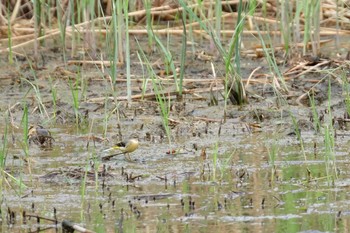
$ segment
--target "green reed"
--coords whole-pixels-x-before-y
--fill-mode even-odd
[[[198,7],[196,13],[191,9],[187,5],[183,0],[179,0],[180,4],[189,16],[192,19],[198,23],[201,29],[202,29],[208,34],[218,50],[224,61],[225,67],[225,76],[224,80],[225,86],[225,96],[224,94],[225,102],[225,112],[226,110],[226,102],[231,94],[239,105],[246,103],[247,99],[240,73],[240,61],[241,59],[240,54],[241,38],[244,27],[245,17],[244,18],[245,11],[249,11],[247,12],[252,15],[256,7],[256,5],[251,4],[249,9],[244,8],[245,3],[241,0],[239,1],[238,8],[238,17],[237,22],[234,33],[227,48],[222,45],[220,38],[220,34],[217,34],[218,22],[216,24],[216,30],[213,24],[206,22],[210,20],[208,20],[203,12],[201,7]],[[219,15],[216,17],[220,17],[221,12],[218,8],[216,11]],[[234,63],[232,63],[232,59],[234,56]]]
[[[21,123],[22,123],[23,133],[23,150],[27,159],[29,156],[29,145],[28,136],[29,130],[28,132],[29,127],[28,118],[28,105],[27,103],[23,103],[23,113]]]
[[[55,119],[56,115],[57,99],[57,93],[56,84],[53,84],[52,78],[50,74],[49,77],[49,83],[50,89],[52,100],[53,116]]]
[[[168,48],[169,47],[168,44],[170,43],[167,43],[167,46],[165,46],[161,40],[153,31],[153,30],[148,31],[150,32],[149,36],[154,38],[153,39],[155,40],[156,44],[161,51],[164,57],[164,62],[166,74],[169,75],[170,75],[171,72],[174,78],[174,79],[176,91],[179,92],[180,88],[179,81],[177,75],[177,73],[173,57],[173,55]],[[168,42],[169,42],[169,36],[168,34],[167,41]]]
[[[66,31],[67,21],[67,17],[63,18],[64,13],[62,7],[61,9],[61,5],[62,5],[60,0],[56,0],[56,2],[57,10],[56,8],[57,18],[58,28],[60,32],[60,37],[62,49],[64,63],[66,64],[66,58],[67,60],[66,51]],[[68,3],[71,4],[73,3]],[[71,8],[71,5],[70,6]],[[73,21],[74,23],[74,20]]]
[[[142,94],[142,100],[147,90],[147,86],[150,79],[149,78],[147,74],[146,76],[144,65],[142,61],[142,59],[139,52],[137,52],[137,55],[138,59],[140,62],[142,73],[143,81],[141,86]]]
[[[4,125],[5,127],[2,138],[2,144],[0,148],[0,168],[2,171],[5,167],[5,165],[8,149],[8,130],[9,122],[8,115],[6,115]]]
[[[181,53],[180,58],[180,62],[179,85],[179,94],[180,98],[182,98],[183,84],[184,75],[185,71],[186,61],[187,41],[186,22],[187,15],[185,10],[182,15],[183,32],[182,37]]]
[[[6,160],[8,152],[8,133],[9,119],[8,114],[6,114],[5,119],[5,128],[2,137],[2,143],[0,149],[0,189],[3,190],[4,190],[4,184],[6,177],[5,169],[6,167]],[[3,203],[3,192],[1,192],[0,195],[0,203]],[[0,212],[2,208],[0,206]],[[1,220],[1,216],[0,214],[0,218]]]
[[[306,152],[305,153],[304,143],[301,133],[301,129],[299,127],[298,122],[294,115],[290,112],[290,116],[292,120],[293,128],[294,126],[294,131],[298,141],[299,141],[299,144],[301,148],[301,151],[303,155],[305,161],[307,161]]]
[[[12,27],[11,23],[7,23],[9,24],[6,26],[8,26],[7,30],[8,34],[8,46],[9,50],[8,57],[9,64],[13,64],[14,60],[13,59],[12,42]],[[7,21],[10,22],[11,22],[10,13],[9,9],[7,7]]]
[[[151,0],[145,0],[144,3],[144,7],[146,11],[146,24],[147,34],[150,35],[152,34],[152,24],[153,26],[151,11],[152,4]],[[149,36],[148,37],[148,45],[150,48],[151,50],[153,43],[153,37]]]
[[[231,168],[231,164],[232,158],[236,151],[236,149],[235,148],[233,152],[230,152],[229,156],[227,158],[223,158],[219,167],[220,173],[220,182],[225,181],[227,173],[228,174],[229,174],[228,170]],[[217,154],[217,151],[216,152]]]
[[[346,112],[350,117],[350,88],[348,78],[347,79],[346,71],[342,70],[341,69],[341,73],[342,87],[343,93],[345,93],[344,101],[345,103]]]
[[[85,170],[84,175],[81,181],[80,189],[81,205],[81,210],[82,210],[86,209],[84,208],[86,203],[86,197],[85,199],[86,193],[87,177],[87,176],[89,169],[89,162],[88,160],[86,167],[85,165]],[[81,211],[81,219],[84,219],[84,216],[85,212],[83,211]]]
[[[329,78],[328,85],[328,106],[327,110],[328,115],[327,117],[327,121],[324,126],[324,142],[325,150],[324,157],[327,176],[328,183],[329,185],[334,184],[334,180],[338,178],[337,174],[337,170],[335,152],[335,131],[333,123],[333,119],[331,105],[331,98],[332,100],[331,93],[331,78]]]
[[[303,55],[307,54],[307,50],[308,42],[311,42],[313,55],[316,56],[320,55],[319,54],[320,44],[320,1],[303,1],[302,10],[303,15],[304,13],[305,24],[304,28],[303,49]]]
[[[271,182],[274,181],[276,170],[276,166],[275,164],[278,153],[279,147],[278,149],[277,141],[275,138],[274,140],[270,147],[267,146],[268,158],[269,164],[271,168],[271,175],[270,180]]]
[[[71,25],[75,26],[75,24],[80,22],[82,21],[81,16],[83,10],[85,10],[82,6],[81,8],[82,3],[81,2],[83,1],[69,1],[68,9],[66,13],[66,18],[61,21],[59,21],[59,25],[61,22],[60,30],[61,38],[62,42],[63,56],[64,61],[66,62],[66,32],[62,32],[61,30],[63,29],[66,31],[67,23],[69,19],[71,23]],[[71,34],[70,36],[71,44],[71,56],[74,56],[76,51],[77,43],[79,43],[80,39],[80,33],[75,33],[75,29]],[[75,13],[74,11],[74,6],[76,2],[77,9]]]
[[[124,0],[123,3],[124,16],[125,24],[125,31],[124,29],[125,35],[125,50],[126,68],[127,88],[127,98],[129,103],[131,103],[131,93],[132,95],[131,88],[131,73],[130,66],[131,68],[130,53],[130,48],[129,29],[129,21],[128,10],[129,2],[128,0]]]
[[[309,99],[311,107],[313,123],[315,132],[320,132],[321,128],[321,123],[319,118],[319,114],[318,114],[316,105],[314,97],[314,93],[310,94],[310,92],[308,92]]]
[[[77,127],[78,127],[80,120],[80,116],[79,109],[80,105],[79,94],[78,79],[76,79],[76,81],[74,85],[73,85],[71,80],[69,80],[69,86],[71,91],[72,97],[72,106],[74,111],[75,117],[75,122]]]
[[[147,57],[143,51],[137,39],[136,40],[136,41],[139,47],[140,55],[142,56],[143,60],[143,61],[146,65],[148,73],[148,76],[151,77],[153,90],[159,107],[161,111],[161,114],[163,126],[167,136],[169,144],[171,144],[171,131],[169,125],[169,118],[171,101],[170,96],[167,97],[161,82],[160,80],[156,78],[157,76],[155,72],[152,67],[152,66]]]
[[[107,136],[108,124],[110,116],[108,113],[109,112],[108,107],[109,99],[107,94],[104,95],[106,95],[105,98],[104,105],[104,109],[103,126],[103,137],[106,137]]]
[[[164,92],[164,88],[163,88],[161,83],[157,81],[154,75],[151,75],[152,83],[153,85],[153,89],[156,95],[156,99],[161,111],[162,120],[165,131],[168,138],[168,141],[170,145],[171,143],[171,133],[169,125],[169,121],[170,107],[171,104],[170,95],[168,99],[166,95]]]
[[[265,56],[265,58],[269,66],[270,72],[278,77],[278,79],[282,85],[280,86],[286,91],[288,91],[288,87],[287,86],[284,78],[277,64],[275,54],[274,47],[270,36],[268,35],[267,34],[266,38],[268,42],[268,46],[265,42],[265,40],[261,34],[259,30],[259,35],[260,41],[262,45]],[[275,86],[275,82],[273,82],[274,84],[274,89],[279,89],[279,88]]]
[[[35,33],[34,50],[34,55],[37,59],[39,56],[38,52],[39,46],[39,40],[36,39],[41,36],[42,36],[41,23],[41,11],[42,7],[41,5],[41,1],[37,0],[35,0],[33,1],[34,13],[34,29]]]
[[[216,177],[218,162],[218,143],[217,141],[214,145],[214,148],[212,156],[212,163],[213,165],[212,170],[212,181],[216,181]]]
[[[49,120],[49,115],[47,111],[46,107],[43,102],[42,97],[38,83],[36,72],[33,67],[31,62],[28,58],[27,60],[30,66],[30,71],[34,78],[34,82],[32,82],[25,78],[21,78],[21,80],[28,83],[32,87],[32,91],[33,89],[35,94],[35,98],[37,101],[39,110],[41,114],[46,116]]]
[[[112,86],[112,90],[114,90],[114,86],[116,82],[117,74],[117,66],[119,59],[119,49],[122,49],[118,47],[118,46],[120,38],[120,34],[119,36],[121,30],[118,30],[118,21],[120,25],[121,24],[120,20],[117,20],[117,15],[118,15],[117,11],[117,7],[115,2],[113,2],[112,5],[112,14],[111,33],[109,34],[108,32],[107,37],[107,39],[109,35],[109,37],[112,42],[113,54],[112,52],[111,61],[111,72]],[[109,47],[108,45],[107,48]]]

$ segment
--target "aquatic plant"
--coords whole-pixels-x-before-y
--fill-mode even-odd
[[[136,40],[137,43],[139,47],[140,54],[142,57],[145,65],[146,65],[148,73],[148,76],[151,77],[153,89],[159,107],[161,111],[161,114],[163,126],[166,133],[169,144],[171,144],[171,131],[169,125],[169,118],[171,102],[170,95],[166,97],[166,92],[165,92],[161,82],[157,77],[157,76],[150,63],[147,57],[143,51],[138,41]]]
[[[337,167],[336,163],[337,163],[335,155],[335,131],[333,123],[332,111],[331,106],[331,98],[332,100],[331,91],[331,78],[329,78],[328,81],[328,106],[327,117],[328,121],[324,123],[324,143],[325,147],[324,156],[326,170],[328,183],[329,185],[334,184],[335,180],[338,178],[337,171]]]
[[[305,2],[300,2],[296,4],[302,4],[302,12],[305,16],[305,21],[303,43],[303,52],[304,56],[307,52],[307,50],[308,42],[311,41],[312,53],[315,57],[319,55],[320,43],[320,6],[321,2],[319,1],[313,1],[307,2],[303,1]]]
[[[217,141],[214,145],[214,150],[212,154],[212,181],[216,181],[216,174],[218,163],[218,143]]]
[[[13,64],[14,60],[13,58],[12,43],[12,33],[11,24],[9,24],[11,23],[7,24],[8,31],[7,29],[8,36],[8,47],[9,49],[8,54],[8,58],[9,64]],[[10,21],[11,21],[10,18],[10,11],[8,7],[7,9],[8,13],[7,16],[7,20]]]
[[[301,133],[301,131],[299,127],[298,122],[294,115],[290,112],[290,116],[292,120],[292,123],[294,128],[294,132],[296,136],[298,141],[301,148],[302,153],[305,161],[307,161],[306,152],[305,153],[304,143]]]
[[[345,94],[344,99],[346,110],[347,115],[350,116],[350,89],[349,82],[347,77],[346,72],[345,70],[341,70],[341,71],[342,89]]]
[[[169,47],[169,34],[167,37],[167,45],[165,46],[158,36],[154,33],[152,29],[148,31],[150,32],[149,37],[152,37],[155,41],[158,47],[161,51],[164,58],[165,71],[168,76],[171,75],[173,76],[175,84],[176,91],[179,92],[180,92],[180,87],[177,71],[174,62],[173,54],[170,52]]]
[[[69,86],[71,91],[72,97],[72,106],[74,110],[75,116],[75,123],[77,127],[79,126],[80,118],[81,118],[79,110],[80,103],[79,92],[79,86],[78,79],[77,78],[74,86],[71,80],[69,80]]]
[[[277,90],[282,89],[279,87],[282,87],[283,91],[288,91],[288,87],[287,86],[284,78],[276,61],[274,47],[271,39],[269,35],[267,33],[266,37],[268,42],[268,44],[266,44],[265,39],[261,34],[259,30],[258,29],[260,41],[262,45],[264,54],[265,54],[265,58],[269,66],[270,72],[275,75],[273,75],[273,83],[274,91],[275,89],[276,93],[280,92]],[[278,80],[274,77],[277,76]],[[277,95],[278,97],[281,95]],[[282,85],[278,84],[281,83]]]
[[[27,56],[28,65],[29,63],[31,73],[34,78],[34,82],[29,81],[27,78],[25,78],[21,77],[21,80],[28,83],[32,88],[33,91],[34,89],[35,96],[38,104],[38,108],[41,114],[45,116],[48,120],[50,118],[45,105],[43,103],[42,97],[39,86],[37,77],[36,72],[33,67],[32,63],[28,57]]]
[[[56,114],[57,100],[58,96],[57,95],[57,91],[56,84],[53,84],[53,81],[51,76],[50,74],[48,78],[49,82],[50,88],[52,100],[53,116],[53,118],[56,118]]]
[[[81,209],[83,210],[86,204],[86,197],[85,199],[86,194],[87,178],[87,174],[89,170],[89,161],[88,161],[84,169],[84,175],[81,180],[80,190],[81,204]],[[81,218],[83,218],[83,215],[81,215]]]
[[[28,113],[28,105],[25,101],[23,104],[23,109],[22,122],[21,120],[23,131],[23,138],[22,142],[23,142],[22,148],[24,152],[26,158],[28,161],[29,155],[29,143],[28,136],[29,130]]]
[[[2,137],[0,148],[0,189],[3,190],[4,190],[4,183],[6,178],[6,174],[5,170],[6,166],[6,161],[8,150],[8,129],[9,121],[7,113],[5,116],[5,128]],[[0,203],[3,203],[3,198],[4,192],[0,192]],[[0,207],[0,211],[2,214],[2,207]],[[0,214],[0,218],[2,217]]]
[[[130,57],[130,48],[129,29],[129,19],[128,12],[129,2],[128,0],[124,0],[123,2],[122,0],[123,6],[123,12],[125,23],[125,30],[123,30],[125,34],[125,43],[124,41],[125,46],[125,50],[126,68],[127,88],[127,99],[130,104],[131,102],[131,72],[130,68],[131,64]]]
[[[270,180],[271,182],[275,180],[274,179],[276,171],[276,164],[275,164],[278,153],[279,148],[277,147],[276,139],[272,142],[271,146],[266,147],[268,152],[268,154],[269,164],[271,168],[271,175]]]
[[[199,2],[199,7],[196,9],[200,12],[194,12],[191,8],[190,9],[184,1],[180,0],[179,1],[180,4],[190,17],[192,19],[196,21],[202,30],[203,29],[210,37],[212,42],[213,42],[225,63],[225,76],[223,81],[224,83],[224,117],[226,118],[227,101],[230,97],[231,102],[240,105],[247,103],[247,98],[240,72],[240,57],[241,35],[243,31],[243,26],[245,21],[245,17],[243,17],[243,6],[244,4],[242,0],[239,1],[238,8],[238,17],[236,26],[232,37],[227,48],[224,47],[220,39],[220,32],[219,35],[211,23],[203,23],[209,21],[201,10],[201,5]],[[248,12],[252,14],[256,6],[252,4]],[[222,11],[216,8],[217,13],[219,13],[219,17]],[[219,21],[217,21],[216,28],[217,30],[219,27]],[[230,62],[234,55],[234,63]],[[201,19],[196,15],[199,13]]]
[[[315,132],[317,133],[320,132],[321,128],[321,123],[319,118],[319,114],[318,114],[316,105],[315,103],[314,94],[312,91],[311,95],[309,91],[308,94],[310,102],[312,114],[313,123]]]

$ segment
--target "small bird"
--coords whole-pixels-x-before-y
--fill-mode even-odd
[[[51,132],[43,127],[44,126],[39,125],[33,126],[35,125],[30,125],[28,130],[28,134],[27,138],[29,143],[33,142],[37,145],[43,147],[52,147],[52,141],[54,141],[53,137],[51,136]]]
[[[138,140],[135,138],[131,138],[131,139],[127,141],[123,141],[118,143],[114,146],[104,151],[105,152],[113,150],[119,150],[122,152],[120,153],[114,154],[103,157],[102,160],[106,161],[107,160],[108,160],[114,156],[122,154],[128,159],[126,160],[132,161],[129,154],[130,153],[134,151],[138,148],[139,144]]]

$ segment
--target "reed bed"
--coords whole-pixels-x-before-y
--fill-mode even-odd
[[[323,60],[310,67],[308,61],[296,65],[290,64],[290,69],[283,72],[276,67],[277,59],[273,57],[273,53],[282,51],[288,54],[285,58],[297,57],[308,55],[315,57],[321,56],[320,48],[327,43],[349,33],[350,13],[346,1],[321,1],[319,5],[310,3],[301,3],[297,1],[246,1],[241,0],[225,1],[219,1],[220,7],[213,1],[153,1],[116,1],[115,5],[112,1],[70,1],[66,0],[58,1],[49,0],[45,1],[8,1],[2,0],[0,4],[0,53],[7,53],[10,63],[14,55],[26,57],[26,48],[34,48],[34,56],[38,58],[38,49],[45,45],[45,41],[51,38],[61,41],[61,45],[66,65],[75,64],[90,64],[98,66],[103,71],[105,67],[112,67],[111,78],[114,84],[117,80],[117,72],[114,67],[126,66],[128,91],[126,99],[130,101],[138,97],[132,96],[131,90],[132,82],[138,81],[133,78],[130,69],[130,57],[129,36],[147,36],[151,43],[161,43],[156,38],[161,35],[167,35],[178,36],[184,44],[190,41],[195,42],[203,40],[217,48],[212,53],[219,53],[223,60],[228,56],[226,62],[226,75],[235,78],[237,74],[229,74],[231,70],[228,66],[234,53],[234,64],[239,72],[239,62],[241,57],[258,58],[262,56],[267,57],[268,61],[272,68],[265,80],[250,78],[248,83],[275,83],[278,87],[287,88],[284,82],[325,66],[331,61]],[[78,48],[96,50],[97,41],[105,42],[107,46],[111,45],[114,49],[112,55],[80,60],[73,59],[78,52]],[[186,76],[184,72],[186,47],[184,45],[179,53],[182,55],[180,68],[177,72],[172,62],[170,78],[174,78],[176,93],[186,93],[186,88],[181,87],[186,84]],[[226,76],[215,81],[223,82],[226,94],[235,88],[240,92],[245,90],[242,84],[247,82],[246,77],[241,77],[237,80],[242,83],[233,87]],[[246,47],[241,37],[256,39],[253,46]],[[164,55],[169,61],[173,58],[162,48]],[[224,41],[231,41],[230,47],[224,46]],[[71,52],[68,60],[66,52]],[[238,99],[238,103],[246,102]],[[335,35],[335,39],[328,38]],[[242,27],[238,32],[237,27]],[[229,51],[225,56],[224,51]],[[240,98],[244,98],[244,92]],[[210,80],[205,80],[211,84]],[[181,79],[177,80],[178,75]]]
[[[70,1],[66,0],[56,1],[8,1],[2,0],[0,7],[0,52],[8,54],[10,64],[17,57],[24,57],[31,65],[34,76],[40,50],[50,40],[60,47],[65,65],[61,68],[65,74],[69,73],[65,67],[72,65],[86,65],[95,66],[110,83],[110,91],[107,95],[84,99],[84,89],[79,97],[75,95],[73,106],[79,106],[79,101],[96,102],[103,103],[107,100],[131,102],[140,99],[158,99],[164,95],[169,102],[173,98],[182,99],[182,95],[191,95],[197,98],[203,93],[221,92],[224,98],[225,112],[228,101],[240,105],[249,102],[245,89],[251,85],[271,85],[281,104],[286,102],[283,96],[289,92],[289,82],[311,73],[320,73],[332,67],[332,77],[347,68],[348,56],[337,59],[324,58],[321,50],[322,46],[332,43],[339,47],[339,37],[349,34],[350,12],[346,2],[332,0],[311,2],[289,1],[251,1],[243,0],[221,1],[142,1],[138,0],[128,1]],[[149,57],[149,50],[157,48],[164,61],[164,73],[160,74],[148,68],[141,77],[133,73],[131,66],[136,60],[131,61],[130,53],[138,53],[140,68],[155,66],[155,62]],[[211,63],[212,74],[206,78],[194,78],[186,73],[186,62],[189,58]],[[251,59],[265,57],[269,69],[260,72],[261,67],[256,67],[249,75],[241,73],[241,58]],[[131,44],[144,36],[148,39],[149,48],[142,48],[145,52],[144,57],[140,58],[140,48]],[[196,51],[193,44],[206,43],[209,53]],[[171,49],[170,37],[178,37],[177,43],[181,43],[175,53]],[[115,83],[125,83],[127,88],[126,95],[121,95]],[[132,94],[132,88],[137,83],[142,83],[142,94]],[[301,101],[307,97],[309,92],[297,97],[298,104],[302,105]],[[33,84],[39,103],[41,99],[39,89]],[[305,81],[316,84],[321,81],[308,78]],[[120,78],[120,72],[126,72],[125,78]],[[67,74],[69,79],[75,79],[74,74]],[[32,48],[33,54],[28,55],[28,48]],[[44,107],[40,109],[49,118]],[[191,88],[194,83],[201,87]],[[246,39],[254,42],[245,43]],[[88,55],[79,56],[82,52]],[[101,43],[104,47],[98,48]]]

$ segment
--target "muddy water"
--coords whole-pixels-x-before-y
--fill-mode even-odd
[[[33,76],[26,61],[18,62],[22,66],[2,67],[1,98],[1,131],[3,136],[7,125],[7,154],[5,171],[23,184],[19,186],[9,175],[2,175],[2,232],[15,232],[41,229],[49,227],[61,229],[60,225],[43,219],[38,224],[36,218],[22,217],[23,213],[54,219],[60,222],[67,220],[98,232],[259,232],[299,232],[315,230],[333,232],[348,232],[349,187],[348,156],[350,133],[338,123],[333,151],[335,159],[327,162],[327,149],[324,129],[316,133],[310,120],[311,109],[307,105],[296,105],[297,98],[304,93],[303,89],[311,86],[310,82],[299,80],[298,85],[289,83],[291,91],[286,98],[289,104],[282,107],[269,86],[253,85],[249,88],[250,103],[242,107],[228,105],[224,121],[224,102],[221,93],[214,93],[218,101],[218,105],[211,105],[212,94],[208,92],[185,96],[181,103],[171,96],[171,136],[166,136],[159,107],[154,99],[136,100],[129,104],[124,101],[114,102],[106,97],[113,96],[110,82],[96,67],[71,65],[63,69],[64,64],[48,51],[46,55],[47,64],[35,71],[37,76]],[[31,143],[26,154],[22,120],[24,104],[28,104],[29,124],[40,125],[51,132],[53,140],[51,149]],[[135,133],[139,136],[140,148],[131,154],[132,162],[128,161],[121,155],[104,162],[100,159],[107,154],[103,150],[115,144],[121,136],[126,138]],[[333,79],[332,94],[332,117],[343,118],[345,110],[341,86]],[[209,63],[192,59],[187,72],[189,78],[211,78],[211,67]],[[316,85],[318,112],[323,115],[322,126],[327,125],[327,88],[328,81]],[[73,83],[79,95],[81,119],[76,125],[71,88]],[[243,72],[248,75],[259,63],[267,73],[268,68],[263,60],[254,61],[248,60],[242,62]],[[126,96],[125,83],[122,74],[116,86],[118,96]],[[141,67],[135,59],[132,69],[136,78],[143,79]],[[142,86],[139,82],[133,82],[133,94],[139,94]],[[210,86],[207,84],[193,82],[186,87],[199,88]],[[291,115],[296,119],[302,140],[298,139]],[[14,222],[9,218],[9,211],[15,214]],[[58,94],[55,102],[52,93]]]

